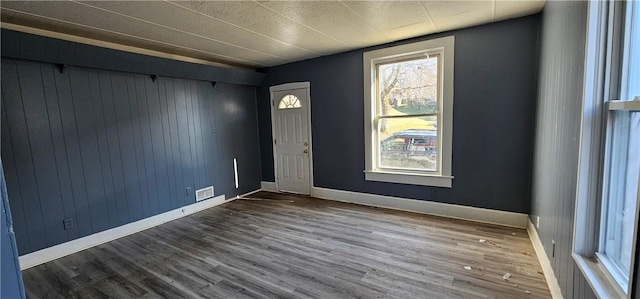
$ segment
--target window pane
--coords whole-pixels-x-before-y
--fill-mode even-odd
[[[438,55],[428,56],[425,53],[425,58],[422,58],[378,65],[378,88],[379,104],[378,115],[408,115],[417,114],[436,113],[437,109],[438,87],[438,63],[439,59]]]
[[[628,4],[631,10],[630,16],[631,18],[630,26],[631,35],[627,49],[627,57],[625,65],[628,69],[626,86],[626,90],[623,90],[621,96],[621,100],[633,100],[636,96],[640,96],[640,4],[637,2],[632,2]]]
[[[609,163],[610,167],[609,174],[608,191],[606,203],[604,246],[604,254],[617,265],[627,277],[630,272],[631,257],[633,246],[634,227],[636,219],[636,206],[638,198],[638,188],[640,165],[640,112],[618,111],[613,113],[613,125]]]
[[[437,126],[437,117],[431,116],[429,117],[415,117],[380,119],[379,124],[379,138],[380,142],[379,151],[379,167],[383,168],[410,169],[425,171],[437,171],[437,160],[439,149],[438,145]]]
[[[279,101],[278,109],[285,109],[300,108],[302,107],[298,97],[297,97],[293,95],[285,95],[285,96],[281,98],[280,103]]]
[[[608,131],[610,135],[607,148],[608,175],[605,179],[607,193],[603,202],[602,240],[600,251],[617,267],[622,278],[616,280],[625,290],[631,269],[631,257],[634,246],[633,242],[635,225],[638,217],[637,212],[640,165],[640,112],[626,111],[609,111],[611,121]],[[630,18],[626,30],[629,35],[625,42],[622,69],[622,83],[620,87],[620,100],[632,100],[636,96],[640,95],[640,13],[636,2],[630,2],[626,18]],[[616,268],[609,271],[615,272]]]

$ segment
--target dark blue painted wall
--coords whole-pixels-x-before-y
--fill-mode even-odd
[[[258,135],[254,87],[205,82],[163,78],[153,82],[149,76],[71,67],[63,74],[52,64],[2,59],[2,152],[11,208],[14,218],[17,241],[20,254],[28,253],[184,206],[195,202],[194,192],[186,196],[186,188],[197,189],[213,184],[216,194],[225,194],[230,197],[260,188],[260,156],[256,142]],[[233,157],[238,158],[240,189],[234,186]],[[74,228],[63,229],[63,219],[73,218]]]
[[[542,13],[540,66],[535,144],[531,221],[536,224],[536,217],[540,216],[540,226],[537,230],[565,298],[596,298],[572,257],[573,223],[574,217],[578,162],[584,67],[584,58],[588,3],[581,1],[548,1]],[[556,241],[554,257],[552,240]]]
[[[6,189],[5,178],[2,170],[2,163],[0,160],[0,195],[2,203],[0,221],[0,251],[1,259],[0,264],[1,268],[0,275],[0,298],[25,298],[24,290],[20,268],[18,262],[18,253],[16,245],[11,214]]]
[[[528,213],[530,208],[530,190],[537,69],[539,15],[527,17],[400,42],[393,45],[451,35],[455,36],[453,168],[453,188],[436,188],[436,197],[431,197],[431,187],[364,181],[364,154],[363,51],[381,48],[387,45],[328,56],[266,69],[267,77],[258,94],[262,165],[262,180],[274,181],[271,127],[268,87],[287,82],[310,81],[311,89],[314,171],[314,186],[343,190],[435,201],[524,213]]]
[[[264,78],[264,74],[251,70],[235,68],[226,68],[192,63],[127,52],[67,41],[5,29],[1,29],[1,46],[2,57],[28,60],[107,70],[119,71],[149,75],[155,75],[187,79],[202,80],[244,85],[260,85]]]

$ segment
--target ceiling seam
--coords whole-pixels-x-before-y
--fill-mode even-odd
[[[496,0],[493,0],[492,3],[492,22],[495,22],[496,18]]]
[[[142,19],[117,12],[102,8],[91,5],[73,0],[69,0],[71,2],[96,9],[128,18],[160,27],[178,32],[189,35],[207,40],[224,44],[241,49],[272,57],[282,59],[286,59],[286,58],[252,49],[231,43],[222,41],[216,39],[203,36],[198,34],[192,33],[186,31],[171,27]]]
[[[423,2],[422,1],[418,2],[420,3],[423,9],[429,20],[432,24],[436,30],[437,33],[439,33],[441,32],[435,23],[435,22],[428,11],[429,10],[425,7]]]
[[[192,12],[215,20],[229,25],[264,37],[279,43],[297,48],[308,52],[314,54],[320,55],[320,53],[314,51],[309,49],[292,44],[286,42],[255,31],[249,29],[232,23],[198,11],[167,0],[162,0],[165,2],[184,9]]]
[[[154,43],[164,44],[165,45],[188,50],[202,53],[232,60],[232,61],[248,63],[260,67],[267,66],[264,64],[260,63],[249,60],[246,60],[241,58],[237,58],[225,55],[192,48],[173,44],[165,42],[153,40],[142,37],[131,35],[110,30],[72,22],[70,21],[56,19],[51,17],[43,16],[27,12],[24,12],[4,7],[0,7],[1,10],[6,10],[14,12],[18,14],[23,14],[31,16],[68,24],[81,27],[84,27],[113,34],[119,35],[142,40]],[[226,62],[218,62],[223,64]]]
[[[335,41],[343,45],[351,48],[352,49],[356,49],[357,47],[348,44],[324,33],[309,26],[294,20],[283,14],[257,1],[258,0],[253,0],[255,3],[287,19],[292,22],[307,28],[315,32]]]
[[[378,28],[374,25],[368,22],[365,18],[350,7],[342,0],[339,1],[339,2],[359,18],[366,24],[378,32],[383,32],[386,30],[382,30]],[[388,42],[392,42],[396,40],[392,39],[391,39],[383,33],[383,34],[387,40]]]

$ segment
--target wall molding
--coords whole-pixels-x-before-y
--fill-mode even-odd
[[[543,272],[549,288],[551,292],[552,298],[557,299],[563,299],[562,293],[549,259],[545,251],[536,229],[530,220],[528,221],[527,231],[529,235],[535,251],[543,270]]]
[[[37,251],[20,256],[19,260],[21,271],[56,259],[123,237],[157,226],[170,221],[174,220],[208,209],[234,200],[238,198],[260,191],[260,189],[254,191],[227,199],[224,194],[172,210],[130,223],[83,237]]]
[[[255,86],[260,86],[266,75],[253,69],[185,56],[129,46],[87,38],[2,22],[0,26],[2,31],[1,38],[3,44],[10,45],[2,47],[2,57],[7,58],[41,62],[53,64],[63,64],[68,66],[115,71],[172,78],[178,78],[213,82]],[[44,48],[46,43],[46,51],[21,51],[19,44],[32,44],[37,48]],[[71,46],[75,50],[75,55],[64,55],[57,53]],[[109,58],[110,63],[106,63],[103,59],[84,59],[90,57],[104,56]],[[141,61],[141,64],[132,64],[131,61]]]
[[[244,194],[238,195],[234,198],[237,199],[251,195],[258,192],[263,191],[263,189],[259,188],[261,189],[257,189],[253,191],[248,192]]]
[[[277,188],[276,190],[276,186],[275,182],[262,181],[261,184],[261,190],[264,191],[274,192],[278,192]]]
[[[163,58],[180,61],[219,67],[240,69],[245,70],[250,70],[247,68],[235,66],[219,62],[201,59],[159,51],[105,41],[74,35],[57,32],[38,28],[25,26],[11,23],[3,22],[0,27],[7,29],[30,34],[52,38],[78,43],[105,48],[138,54]]]
[[[481,208],[436,202],[423,200],[408,199],[404,198],[363,193],[331,189],[316,187],[312,187],[312,196],[324,199],[360,204],[365,205],[426,214],[451,218],[467,220],[513,227],[523,228],[527,228],[528,215],[521,213],[510,212]]]

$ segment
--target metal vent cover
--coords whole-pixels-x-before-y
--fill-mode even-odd
[[[196,201],[199,201],[210,198],[214,196],[214,188],[213,186],[209,186],[201,189],[196,190]]]

